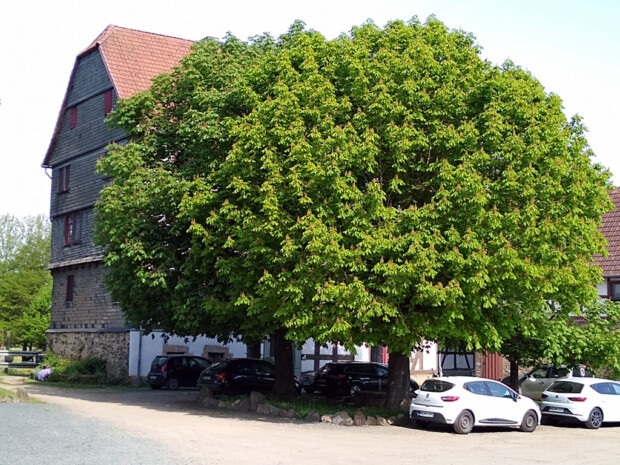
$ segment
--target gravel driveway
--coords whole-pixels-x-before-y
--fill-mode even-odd
[[[29,394],[48,403],[43,405],[15,404],[0,404],[0,415],[2,419],[0,465],[23,463],[56,464],[91,464],[116,463],[120,464],[219,465],[322,465],[354,463],[377,464],[546,464],[616,464],[620,462],[620,426],[605,427],[594,431],[579,427],[563,427],[541,426],[532,434],[506,429],[484,429],[466,436],[455,435],[448,428],[425,431],[404,427],[347,427],[226,412],[200,409],[196,401],[198,391],[182,390],[174,392],[143,389],[65,389],[36,384],[26,386]],[[14,443],[24,441],[25,436],[31,444],[40,444],[37,451]],[[25,454],[32,461],[13,460]]]

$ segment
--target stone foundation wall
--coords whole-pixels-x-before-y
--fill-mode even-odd
[[[120,377],[127,377],[129,372],[129,331],[109,332],[56,332],[48,331],[47,336],[47,344],[50,351],[61,357],[73,360],[82,360],[88,358],[98,358],[106,360],[106,369],[109,375]]]

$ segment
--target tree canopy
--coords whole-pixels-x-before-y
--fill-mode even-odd
[[[28,217],[22,219],[6,214],[0,217],[0,331],[10,331],[16,342],[21,344],[24,340],[20,339],[21,327],[19,322],[29,310],[33,301],[37,300],[42,289],[46,289],[51,298],[51,276],[47,268],[50,257],[50,225],[48,220],[42,216]],[[39,328],[40,333],[36,340],[36,344],[44,343],[45,333],[49,323],[44,329]],[[38,311],[49,318],[50,308],[49,302],[46,308],[39,307]],[[30,340],[29,344],[35,344],[34,340]]]
[[[426,23],[394,21],[381,28],[369,23],[330,41],[298,22],[276,41],[267,35],[246,43],[231,37],[222,42],[201,41],[173,73],[157,78],[149,91],[122,102],[112,118],[132,137],[128,145],[114,148],[98,167],[115,181],[103,191],[98,208],[98,241],[105,246],[109,288],[130,318],[148,328],[158,327],[179,333],[226,337],[234,333],[252,341],[280,330],[289,341],[339,341],[349,348],[362,343],[390,346],[390,357],[405,354],[424,340],[449,342],[476,349],[497,350],[518,331],[535,331],[534,320],[553,303],[565,316],[593,298],[601,270],[591,265],[593,253],[604,253],[605,240],[597,230],[602,213],[610,209],[608,172],[594,163],[580,118],[566,119],[559,96],[549,94],[530,73],[510,62],[497,67],[483,60],[473,35],[450,30],[432,16]]]

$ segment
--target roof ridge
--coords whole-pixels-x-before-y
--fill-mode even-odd
[[[131,28],[109,24],[88,46],[77,55],[79,57],[89,52],[98,45],[100,46],[104,44],[115,31],[119,30],[128,31],[136,33],[159,37],[192,43],[197,42],[194,40],[182,38],[165,34],[157,33]]]

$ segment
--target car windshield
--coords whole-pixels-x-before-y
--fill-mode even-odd
[[[443,380],[431,379],[427,379],[423,384],[421,388],[422,391],[431,392],[444,392],[454,387],[454,384]]]
[[[581,393],[584,385],[580,383],[573,382],[567,381],[556,381],[549,387],[548,391],[558,393],[568,393],[572,394]]]

